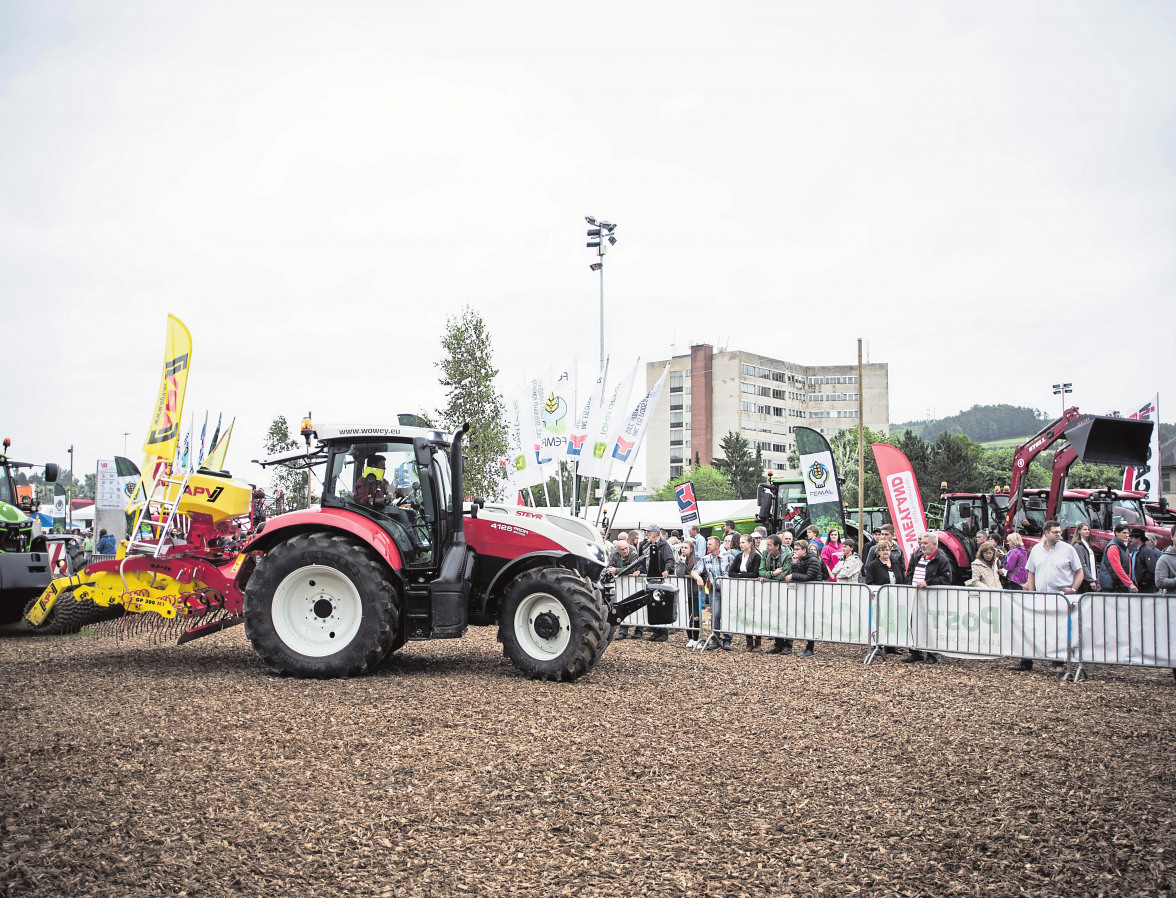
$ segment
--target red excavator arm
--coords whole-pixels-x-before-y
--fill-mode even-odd
[[[1078,453],[1072,445],[1066,445],[1055,453],[1051,474],[1051,482],[1047,505],[1047,519],[1056,520],[1064,491],[1066,478],[1069,469],[1078,459]]]
[[[1009,501],[1004,521],[1005,531],[1010,534],[1014,529],[1014,522],[1023,502],[1024,479],[1030,463],[1043,451],[1065,436],[1066,426],[1084,417],[1075,406],[1064,410],[1062,417],[1052,422],[1015,450],[1013,458],[1013,469],[1010,482]],[[1051,489],[1051,503],[1054,495]]]
[[[1140,465],[1145,463],[1149,453],[1152,422],[1109,416],[1083,415],[1074,407],[1065,410],[1061,418],[1057,419],[1016,450],[1010,487],[1010,497],[1005,522],[1006,532],[1012,532],[1023,501],[1023,482],[1030,462],[1039,454],[1062,438],[1069,440],[1069,445],[1057,454],[1053,466],[1047,518],[1054,519],[1061,500],[1066,472],[1076,459],[1091,464]]]

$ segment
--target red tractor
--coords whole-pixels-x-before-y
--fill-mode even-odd
[[[277,673],[306,677],[345,677],[371,670],[409,640],[461,637],[470,624],[496,625],[505,656],[529,678],[572,681],[593,669],[611,640],[612,624],[641,605],[662,609],[673,606],[673,588],[657,587],[613,609],[609,585],[600,583],[606,562],[605,549],[597,530],[582,520],[525,507],[490,505],[478,498],[463,509],[461,440],[468,425],[451,440],[436,430],[406,425],[320,428],[316,451],[269,460],[266,464],[324,465],[321,506],[270,518],[247,545],[237,584],[243,590],[245,631],[257,654]]]
[[[1014,452],[1012,476],[1007,494],[942,494],[945,505],[940,541],[953,565],[953,582],[960,586],[970,574],[970,566],[977,549],[976,534],[981,531],[1002,535],[1018,531],[1025,535],[1027,547],[1033,545],[1040,536],[1040,527],[1046,519],[1055,519],[1064,491],[1064,471],[1077,459],[1093,464],[1138,465],[1147,459],[1152,422],[1108,416],[1085,415],[1072,406]],[[1053,485],[1044,502],[1038,494],[1028,499],[1023,480],[1031,460],[1063,438],[1070,444],[1055,456]],[[1062,479],[1058,480],[1059,459],[1062,466]]]

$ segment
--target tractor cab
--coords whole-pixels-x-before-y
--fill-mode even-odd
[[[771,532],[777,532],[786,527],[797,529],[807,526],[809,522],[806,492],[803,479],[778,479],[769,472],[769,483],[759,484],[757,496],[757,522],[766,525]]]
[[[373,521],[391,537],[408,569],[436,569],[450,525],[453,497],[447,443],[439,432],[435,439],[422,435],[347,436],[345,428],[339,428],[340,435],[319,433],[320,444],[327,452],[322,501],[322,508],[340,508],[363,515]]]

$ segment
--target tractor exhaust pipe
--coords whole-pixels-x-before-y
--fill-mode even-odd
[[[464,496],[463,476],[464,464],[461,443],[462,439],[468,432],[471,426],[467,421],[455,433],[452,441],[450,457],[451,467],[451,476],[453,495],[451,506],[451,520],[450,533],[456,535],[464,532],[464,516],[463,512]]]

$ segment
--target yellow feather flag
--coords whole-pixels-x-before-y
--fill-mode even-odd
[[[192,342],[190,332],[176,316],[168,315],[163,372],[151,423],[143,447],[145,459],[142,471],[145,475],[155,470],[160,461],[170,463],[175,455],[192,352]]]
[[[234,418],[203,463],[203,467],[213,471],[225,471],[225,459],[235,420]]]

